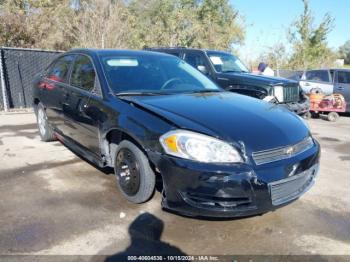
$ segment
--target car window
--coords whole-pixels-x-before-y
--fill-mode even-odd
[[[95,71],[93,65],[91,61],[88,57],[83,55],[79,55],[76,59],[73,66],[71,77],[71,82],[70,80],[71,85],[88,91],[93,89],[95,82]]]
[[[176,51],[168,51],[170,52],[165,52],[169,54],[180,58],[181,57],[181,53]]]
[[[210,90],[219,91],[221,90],[210,80],[200,72],[182,60],[173,56],[142,55],[128,56],[116,56],[103,56],[102,61],[107,78],[112,89],[117,93],[134,91],[133,92],[151,93],[149,92],[175,93]]]
[[[69,69],[70,66],[74,58],[74,56],[72,55],[68,55],[66,56],[60,57],[57,61],[53,63],[48,72],[47,77],[48,78],[51,80],[61,82],[65,82]]]
[[[326,82],[330,82],[329,75],[327,70],[313,70],[311,71],[307,71],[305,75],[306,80],[313,81]]]
[[[205,60],[204,61],[204,56],[200,54],[192,53],[186,53],[184,60],[195,68],[198,69],[198,66],[204,66],[208,72],[208,70]]]
[[[236,56],[229,54],[217,52],[207,52],[207,53],[212,64],[217,72],[225,73],[234,72],[250,72],[247,68]]]
[[[350,84],[350,72],[344,71],[338,71],[338,83],[349,84]]]

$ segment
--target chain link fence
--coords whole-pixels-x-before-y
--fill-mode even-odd
[[[0,85],[1,89],[0,98],[0,110],[7,110],[13,108],[27,108],[32,106],[32,82],[35,75],[43,71],[60,52],[58,51],[52,51],[32,49],[12,48],[2,47],[0,50],[0,69],[1,78]]]

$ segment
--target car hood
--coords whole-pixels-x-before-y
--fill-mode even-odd
[[[309,135],[309,131],[304,122],[295,114],[290,112],[283,107],[253,98],[229,92],[220,92],[216,93],[201,93],[174,95],[148,96],[136,96],[124,98],[144,109],[152,112],[160,117],[172,122],[176,128],[186,129],[208,134],[229,142],[243,142],[248,151],[258,151],[297,143]]]
[[[277,77],[273,77],[260,75],[249,73],[237,73],[231,72],[233,73],[223,73],[217,76],[228,80],[234,80],[235,83],[246,83],[244,84],[251,83],[259,83],[262,85],[298,85],[298,82],[293,80]]]

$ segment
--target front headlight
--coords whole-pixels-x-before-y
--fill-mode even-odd
[[[165,134],[160,137],[160,142],[164,149],[167,154],[182,158],[188,159],[201,162],[210,163],[234,163],[243,162],[241,157],[237,150],[227,143],[212,137],[205,135],[189,131],[183,130],[174,130],[176,131],[171,131]]]
[[[278,101],[278,102],[282,103],[284,100],[284,93],[283,86],[274,86],[274,95]]]

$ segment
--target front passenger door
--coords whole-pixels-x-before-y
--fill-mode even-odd
[[[66,97],[66,108],[64,111],[66,121],[70,131],[68,136],[81,146],[100,157],[99,126],[101,120],[100,103],[102,103],[102,96],[99,88],[99,84],[95,69],[91,58],[86,55],[77,55],[71,70],[69,92]]]

